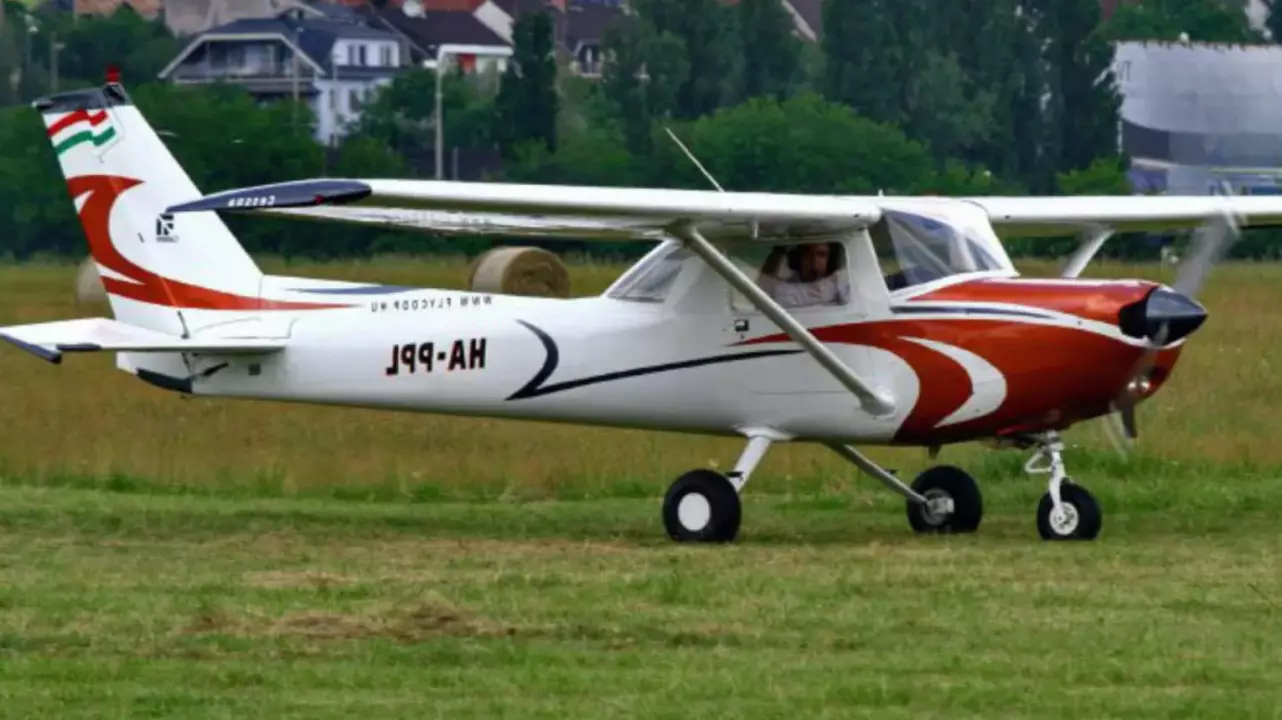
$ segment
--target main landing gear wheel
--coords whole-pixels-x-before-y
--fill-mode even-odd
[[[924,471],[913,482],[912,489],[926,498],[928,503],[918,504],[910,500],[907,504],[908,522],[917,533],[951,534],[975,532],[983,518],[982,496],[975,480],[968,474],[954,466],[937,466]]]
[[[679,542],[723,543],[732,541],[736,537],[741,521],[741,503],[737,490],[727,477],[713,470],[692,470],[679,477],[670,487],[664,499],[662,511],[664,525],[669,536]]]
[[[1051,492],[1045,493],[1040,500],[1037,513],[1037,525],[1041,537],[1046,540],[1093,540],[1098,536],[1102,525],[1102,515],[1096,499],[1084,488],[1071,482],[1066,477],[1060,484],[1061,511],[1056,513]]]

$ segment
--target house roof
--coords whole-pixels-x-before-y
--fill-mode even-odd
[[[274,18],[245,18],[215,27],[195,36],[159,75],[165,78],[189,56],[207,42],[236,40],[240,37],[259,40],[276,39],[299,50],[317,72],[328,74],[332,69],[332,49],[339,39],[397,40],[396,34],[360,23],[310,17],[299,20],[283,14]],[[390,73],[396,68],[371,67],[366,74],[378,75]],[[344,68],[343,73],[348,76],[350,68]]]
[[[478,19],[473,13],[464,11],[425,11],[422,16],[412,17],[391,7],[382,9],[370,9],[365,11],[410,42],[416,60],[435,59],[438,46],[446,43],[509,47],[508,43]]]

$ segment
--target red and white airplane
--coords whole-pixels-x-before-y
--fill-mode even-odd
[[[956,466],[934,466],[908,485],[861,454],[855,446],[906,445],[930,448],[975,440],[1036,450],[1026,469],[1050,475],[1036,518],[1040,534],[1047,539],[1093,539],[1102,527],[1100,509],[1090,493],[1067,477],[1059,432],[1086,419],[1122,415],[1133,437],[1133,407],[1166,382],[1186,340],[1207,317],[1192,295],[1239,223],[1282,225],[1282,197],[865,197],[360,179],[312,179],[202,195],[117,82],[37,100],[115,316],[0,327],[0,337],[54,364],[71,352],[115,351],[118,367],[155,386],[183,394],[682,431],[744,437],[747,446],[729,474],[696,468],[674,480],[663,501],[662,522],[675,541],[731,541],[740,527],[740,493],[769,446],[785,441],[821,443],[906,498],[909,524],[921,533],[975,531],[982,520],[982,495],[974,479]],[[599,296],[564,300],[265,276],[222,222],[219,211],[265,212],[314,220],[385,224],[420,231],[653,241],[656,247]],[[1186,262],[1172,287],[1139,280],[1079,280],[1078,275],[1112,231],[1204,228],[1203,254]],[[1084,240],[1058,280],[1020,278],[997,233],[1022,236],[1079,234]]]

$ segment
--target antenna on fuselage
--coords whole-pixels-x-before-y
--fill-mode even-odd
[[[670,128],[665,127],[665,130],[674,142],[698,169],[711,184],[720,192],[726,192],[723,188],[698,160],[694,155],[680,140]],[[749,221],[749,237],[754,240],[758,239],[760,230],[759,222],[754,218]]]
[[[670,128],[665,127],[665,130],[676,144],[698,169],[719,192],[726,192],[716,180],[704,167],[694,155],[680,140]]]

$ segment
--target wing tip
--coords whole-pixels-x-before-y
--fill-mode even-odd
[[[324,205],[341,205],[357,202],[371,196],[374,189],[364,181],[336,179],[311,179],[229,190],[204,196],[195,200],[170,206],[165,211],[171,214],[190,212],[230,210],[235,211],[246,211],[266,209],[309,207]]]

